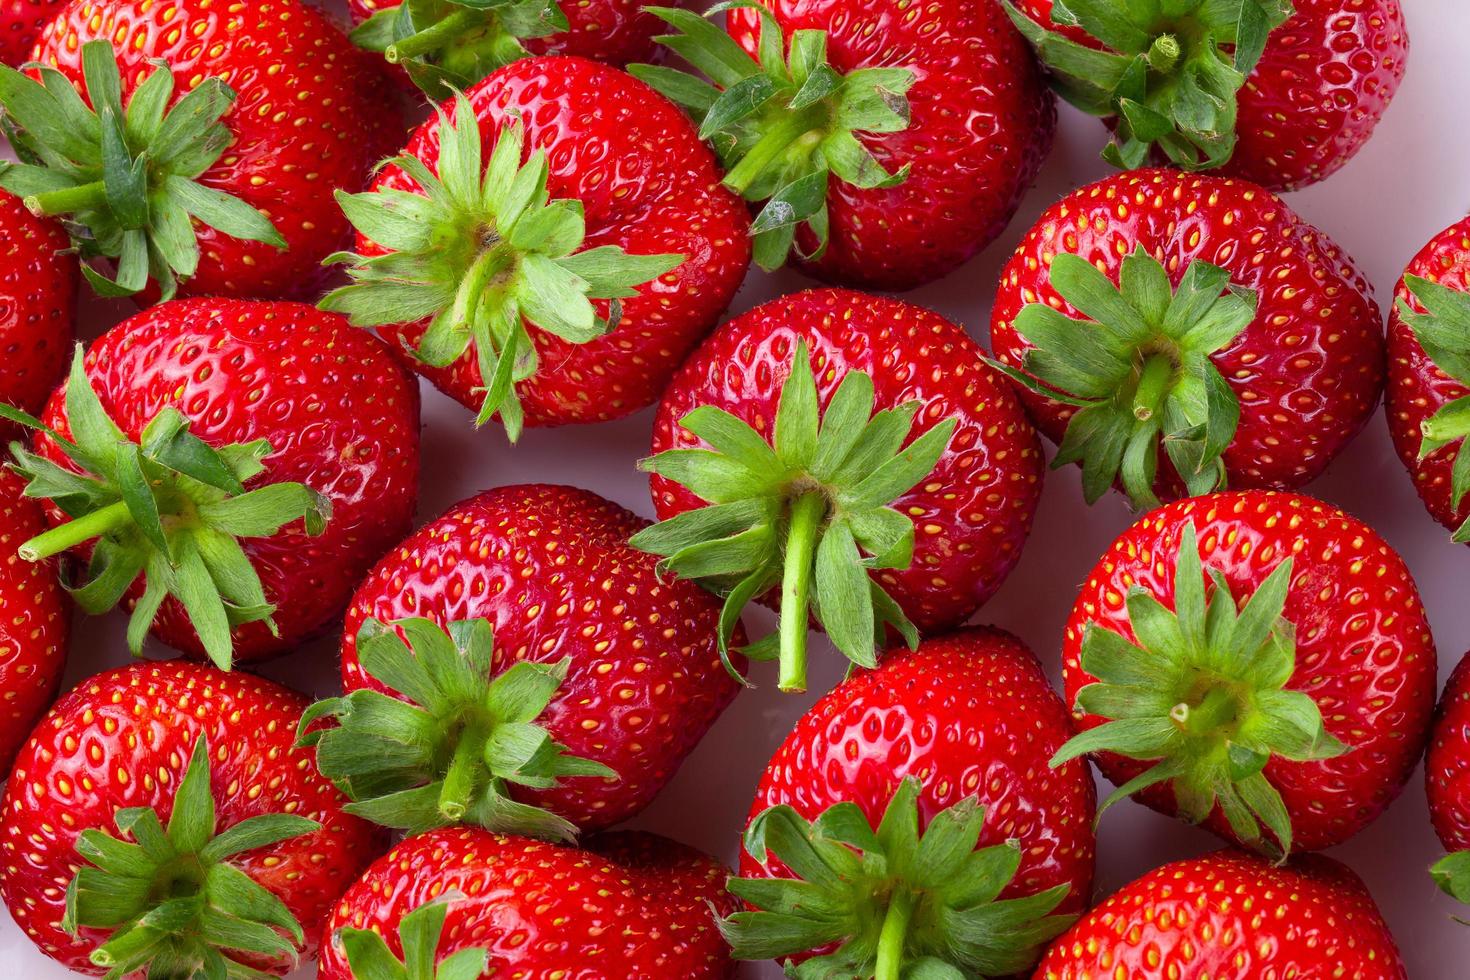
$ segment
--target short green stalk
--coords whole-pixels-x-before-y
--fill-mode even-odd
[[[792,505],[783,568],[781,603],[782,615],[779,626],[780,645],[779,652],[780,672],[778,686],[782,691],[797,692],[806,690],[806,641],[808,630],[809,595],[816,547],[828,508],[826,495],[820,491],[812,491],[799,496]]]

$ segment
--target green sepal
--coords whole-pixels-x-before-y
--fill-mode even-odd
[[[1127,170],[1142,166],[1159,150],[1176,165],[1190,171],[1218,168],[1230,160],[1237,144],[1238,93],[1260,59],[1270,34],[1295,12],[1289,0],[1061,0],[1052,6],[1051,21],[1058,26],[1078,28],[1101,43],[1103,50],[1084,45],[1033,20],[1008,0],[1002,0],[1008,15],[1050,71],[1053,89],[1083,112],[1116,120],[1113,141],[1103,150],[1104,159]]]
[[[661,556],[660,568],[697,581],[725,599],[718,640],[724,656],[743,606],[780,585],[781,595],[779,654],[781,690],[805,690],[808,613],[816,617],[841,652],[855,665],[873,667],[892,627],[914,647],[918,632],[891,597],[868,575],[871,570],[907,568],[913,558],[913,520],[889,505],[930,474],[946,450],[957,424],[951,417],[932,425],[905,446],[921,404],[917,400],[874,413],[874,386],[867,373],[848,371],[822,415],[810,356],[804,340],[796,344],[790,375],[782,385],[772,441],[722,409],[704,405],[687,414],[679,424],[713,448],[669,450],[641,462],[639,467],[680,484],[710,504],[644,529],[630,540],[635,547]],[[755,659],[768,658],[765,646],[745,651]]]
[[[1098,679],[1077,692],[1076,710],[1108,719],[1068,741],[1052,760],[1053,767],[1083,755],[1107,752],[1155,764],[1116,791],[1100,807],[1098,816],[1121,799],[1154,785],[1169,783],[1182,816],[1194,824],[1206,820],[1218,805],[1240,842],[1284,858],[1292,848],[1292,828],[1282,798],[1262,770],[1273,757],[1301,763],[1336,758],[1351,749],[1326,730],[1320,708],[1310,695],[1287,687],[1296,669],[1295,626],[1283,617],[1295,561],[1288,556],[1240,606],[1220,571],[1211,568],[1208,588],[1193,523],[1182,530],[1175,572],[1175,609],[1169,610],[1140,585],[1129,590],[1125,603],[1136,643],[1094,621],[1086,625],[1080,659],[1082,669]]]
[[[98,294],[112,297],[136,294],[152,281],[165,301],[196,271],[200,257],[197,226],[205,226],[237,239],[264,242],[283,249],[288,245],[266,216],[243,201],[197,182],[233,142],[233,135],[221,121],[236,96],[218,77],[207,77],[166,110],[176,85],[170,67],[161,60],[123,106],[116,54],[108,41],[94,40],[81,47],[86,102],[57,69],[34,63],[22,67],[40,75],[39,81],[18,70],[0,65],[0,125],[20,162],[0,162],[0,187],[22,198],[31,212],[61,217],[81,258],[103,260],[114,269],[111,276],[85,262],[81,270]]]
[[[629,65],[629,71],[687,110],[700,126],[700,137],[711,141],[726,170],[725,185],[748,200],[764,204],[752,225],[755,259],[767,271],[783,266],[794,246],[796,229],[804,224],[815,234],[816,246],[804,259],[819,259],[828,244],[827,197],[831,179],[862,189],[893,187],[907,179],[909,164],[890,172],[862,138],[904,131],[911,121],[906,95],[916,76],[903,68],[868,68],[841,75],[828,64],[826,31],[796,30],[788,40],[767,7],[752,0],[731,0],[712,6],[703,16],[681,8],[645,7],[677,32],[656,37],[709,79],[708,83],[673,69],[648,65]],[[751,58],[729,34],[706,19],[740,8],[756,10],[761,20],[759,58]]]
[[[284,813],[254,817],[217,830],[207,739],[197,739],[184,776],[178,785],[167,825],[152,808],[121,809],[116,813],[117,837],[92,827],[80,833],[76,846],[82,865],[67,888],[62,926],[75,937],[83,927],[110,930],[110,936],[89,955],[108,980],[146,973],[148,977],[265,977],[247,963],[263,959],[296,963],[305,940],[301,926],[283,902],[229,861],[232,857],[318,831],[319,822]]]
[[[1431,866],[1430,873],[1437,886],[1446,894],[1461,903],[1470,904],[1470,850],[1451,852]]]
[[[918,807],[920,782],[911,776],[899,782],[876,828],[853,802],[838,803],[810,822],[784,804],[757,814],[745,832],[745,848],[761,865],[778,858],[793,877],[730,878],[728,890],[753,908],[719,920],[719,926],[737,960],[782,959],[837,944],[833,952],[787,965],[787,975],[799,978],[945,978],[1010,976],[1032,967],[1044,946],[1074,922],[1075,916],[1053,914],[1069,890],[1064,884],[1021,898],[999,899],[1018,871],[1022,854],[1016,841],[977,849],[986,813],[974,796],[938,813],[920,833]]]
[[[1398,302],[1398,311],[1435,366],[1461,384],[1470,386],[1470,293],[1452,289],[1419,276],[1405,276],[1406,288],[1426,312],[1420,313],[1403,300]],[[1422,424],[1421,460],[1447,447],[1451,447],[1451,505],[1458,512],[1470,490],[1470,453],[1465,452],[1465,439],[1470,436],[1470,394],[1446,404]],[[1453,541],[1470,544],[1470,517],[1455,530]]]
[[[574,840],[578,828],[561,816],[512,799],[514,786],[544,791],[571,777],[619,778],[616,772],[599,762],[572,756],[538,723],[565,680],[570,661],[549,664],[520,661],[497,674],[490,624],[481,619],[450,623],[447,631],[424,619],[401,619],[389,627],[369,618],[357,635],[357,654],[364,673],[399,694],[363,689],[313,704],[300,722],[299,742],[316,747],[318,768],[351,798],[347,811],[377,823],[414,833],[448,825],[473,824],[494,831],[557,840]],[[336,727],[318,728],[318,721],[334,718]]]
[[[406,0],[398,6],[380,10],[350,35],[357,46],[383,54],[390,63],[401,65],[419,88],[436,101],[451,97],[454,91],[468,88],[502,66],[530,55],[522,41],[568,31],[568,20],[555,0]]]
[[[371,257],[339,252],[326,262],[346,264],[351,283],[328,294],[319,306],[348,315],[354,325],[371,326],[427,320],[429,325],[413,353],[426,364],[442,368],[472,349],[486,393],[476,422],[477,426],[498,413],[512,442],[520,435],[523,417],[514,385],[535,375],[539,364],[527,324],[574,344],[586,343],[617,328],[622,300],[637,295],[637,287],[666,274],[684,261],[682,254],[632,255],[613,245],[582,250],[586,230],[581,201],[551,198],[547,190],[549,167],[545,149],[535,149],[523,162],[524,134],[519,119],[502,127],[489,160],[484,162],[478,121],[467,97],[455,91],[453,122],[440,107],[438,175],[412,156],[389,160],[419,183],[421,194],[390,189],[354,194],[336,191],[337,199],[356,230],[388,252]],[[611,299],[609,317],[599,317],[593,299]]]
[[[399,924],[398,933],[403,954],[402,958],[394,956],[382,936],[373,931],[348,927],[340,930],[337,937],[345,953],[350,972],[356,980],[479,980],[489,965],[488,949],[476,947],[465,948],[438,960],[437,953],[450,905],[465,898],[460,893],[448,893],[418,907],[403,917]]]
[[[141,573],[146,579],[145,591],[133,609],[127,635],[130,648],[136,655],[164,597],[173,596],[183,605],[208,657],[225,671],[232,667],[232,628],[261,620],[273,631],[272,611],[257,572],[239,543],[239,538],[268,537],[299,519],[309,535],[321,534],[332,510],[328,498],[297,482],[269,483],[247,490],[244,483],[265,473],[271,446],[263,440],[214,448],[190,432],[190,421],[171,406],[160,410],[135,442],[127,438],[105,411],[85,371],[81,345],[77,345],[66,387],[65,412],[74,439],[66,439],[31,415],[0,403],[0,417],[46,434],[81,472],[63,467],[15,442],[11,468],[27,481],[25,496],[49,500],[72,519],[20,545],[20,556],[34,562],[93,541],[88,567],[69,588],[81,609],[94,615],[117,606]]]
[[[1029,344],[1020,370],[993,362],[996,367],[1029,390],[1076,408],[1052,465],[1082,464],[1084,497],[1091,504],[1119,482],[1136,508],[1154,508],[1159,502],[1154,489],[1162,449],[1192,496],[1224,489],[1228,477],[1221,455],[1234,439],[1240,416],[1239,400],[1209,357],[1232,343],[1256,318],[1257,292],[1232,283],[1226,270],[1199,260],[1189,263],[1177,288],[1172,288],[1164,267],[1141,247],[1122,261],[1119,286],[1085,259],[1066,253],[1054,257],[1050,272],[1052,288],[1085,317],[1075,320],[1044,303],[1028,303],[1017,316],[1012,327]]]

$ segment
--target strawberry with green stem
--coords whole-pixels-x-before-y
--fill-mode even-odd
[[[1447,895],[1470,905],[1470,653],[1459,662],[1446,683],[1437,708],[1425,761],[1425,786],[1431,820],[1437,837],[1448,853],[1429,870],[1436,883]]]

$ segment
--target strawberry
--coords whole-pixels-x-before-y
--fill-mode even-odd
[[[523,424],[543,426],[617,418],[652,403],[688,350],[713,326],[742,281],[750,257],[746,218],[738,199],[720,187],[716,162],[686,118],[652,89],[621,71],[578,57],[523,58],[491,75],[464,95],[458,94],[418,130],[403,153],[380,172],[370,193],[337,195],[358,230],[358,255],[343,255],[354,283],[327,296],[323,304],[411,349],[429,380],[487,420],[498,411],[513,440]]]
[[[184,661],[137,663],[94,676],[63,698],[41,722],[18,757],[0,811],[0,893],[20,927],[43,952],[70,969],[111,978],[130,976],[258,976],[248,968],[283,975],[300,956],[312,954],[319,928],[342,890],[376,854],[377,836],[372,826],[342,812],[342,795],[313,768],[309,754],[292,747],[293,732],[307,702],[297,694],[266,680]]]
[[[1023,399],[1040,429],[1060,445],[1055,464],[1082,463],[1084,493],[1091,503],[1118,482],[1138,508],[1156,506],[1160,497],[1205,493],[1225,487],[1296,489],[1316,477],[1370,419],[1383,387],[1383,324],[1367,281],[1334,243],[1262,188],[1241,181],[1160,169],[1115,175],[1072,193],[1043,214],[1004,269],[990,324],[997,357],[1021,384]]]
[[[1406,980],[1407,973],[1389,929],[1363,882],[1347,866],[1323,856],[1308,855],[1281,866],[1249,854],[1229,850],[1165,865],[1128,884],[1095,908],[1050,947],[1033,980],[1084,980],[1106,976],[1143,980],[1171,980],[1178,977],[1266,978],[1277,977],[1352,977],[1361,980]]]
[[[5,0],[0,5],[0,64],[17,67],[29,59],[36,40],[41,34],[45,26],[55,15],[65,0]]]
[[[129,318],[95,341],[83,359],[79,347],[68,382],[52,396],[40,420],[0,405],[0,414],[40,430],[34,453],[16,446],[17,469],[30,481],[26,494],[46,499],[54,528],[22,545],[21,554],[32,561],[73,548],[90,559],[73,593],[84,610],[98,614],[122,601],[133,607],[127,640],[136,653],[149,629],[161,642],[228,667],[232,660],[256,660],[292,649],[336,620],[362,575],[410,527],[417,495],[419,394],[411,376],[382,344],[335,316],[298,303],[192,299],[167,302]]]
[[[1172,504],[1147,515],[1119,538],[1088,576],[1067,625],[1063,654],[1064,685],[1081,733],[1057,756],[1059,762],[1090,752],[1104,774],[1119,787],[1102,809],[1130,793],[1160,812],[1177,814],[1231,840],[1269,851],[1317,850],[1344,842],[1378,816],[1399,793],[1423,750],[1437,678],[1434,643],[1417,590],[1404,562],[1369,526],[1326,504],[1298,495],[1255,491],[1209,495]]]
[[[357,591],[347,614],[342,650],[343,698],[320,704],[311,717],[333,714],[341,726],[320,736],[319,763],[355,800],[351,811],[411,833],[459,821],[501,831],[562,839],[620,822],[646,806],[731,700],[737,687],[722,669],[715,641],[718,603],[691,583],[661,580],[653,558],[630,548],[627,537],[647,523],[589,491],[527,484],[501,488],[464,501],[421,529],[383,559]]]
[[[1212,169],[1280,191],[1299,188],[1327,178],[1347,162],[1369,139],[1405,75],[1408,41],[1400,0],[1245,0],[1229,5],[1201,0],[1067,0],[1064,6],[1051,0],[1005,0],[1013,21],[1036,47],[1060,95],[1085,112],[1107,118],[1115,133],[1103,156],[1118,167],[1135,168],[1151,158],[1189,170]]]
[[[314,295],[324,279],[322,259],[346,240],[348,222],[328,197],[328,189],[362,187],[375,160],[400,133],[394,112],[384,106],[378,69],[320,13],[295,0],[264,0],[222,8],[208,0],[176,0],[162,14],[152,0],[70,0],[46,28],[37,45],[35,79],[0,67],[0,98],[20,165],[0,165],[0,187],[25,198],[32,211],[66,217],[88,281],[103,295],[149,294],[273,298]]]
[[[1445,686],[1432,727],[1425,767],[1426,787],[1431,819],[1438,838],[1450,853],[1432,868],[1433,875],[1444,891],[1461,901],[1470,903],[1470,653],[1455,668]]]
[[[592,838],[580,849],[470,828],[451,828],[408,838],[374,864],[343,896],[326,927],[319,977],[326,980],[402,975],[402,961],[420,964],[410,976],[438,980],[504,975],[522,980],[557,980],[574,977],[719,979],[732,975],[728,952],[714,925],[711,910],[728,911],[732,903],[722,890],[726,869],[704,854],[656,835],[629,831]]]
[[[1080,760],[1052,769],[1046,763],[1072,733],[1066,711],[1031,652],[1010,634],[982,627],[927,640],[914,651],[894,652],[878,669],[858,671],[800,718],[766,768],[752,808],[741,872],[730,889],[758,911],[739,913],[723,925],[737,957],[804,960],[799,976],[862,976],[885,980],[920,974],[920,963],[943,976],[1005,976],[1031,967],[1045,943],[1064,929],[1089,900],[1094,863],[1093,788],[1089,769]]]
[[[494,0],[490,3],[447,0],[348,0],[347,10],[358,27],[351,36],[356,44],[381,53],[392,63],[403,66],[413,83],[437,98],[448,97],[454,88],[465,89],[507,63],[533,55],[575,55],[618,66],[655,57],[659,50],[652,40],[660,22],[635,0],[584,0],[563,4],[550,0]]]
[[[0,191],[0,353],[0,401],[26,411],[38,411],[65,370],[67,351],[74,333],[77,261],[63,252],[68,248],[68,237],[56,223],[33,216],[18,198]],[[6,426],[0,421],[0,435]]]
[[[16,549],[25,541],[47,528],[40,504],[22,496],[23,482],[10,472],[0,468],[0,692],[0,771],[8,771],[12,759],[38,717],[52,703],[65,665],[70,612],[54,561],[28,562],[16,555]]]
[[[756,260],[767,270],[784,264],[792,252],[801,268],[829,282],[885,290],[906,290],[949,274],[995,239],[1009,221],[1051,148],[1056,108],[1022,39],[995,3],[937,0],[894,13],[890,4],[871,0],[764,0],[760,3],[717,5],[710,13],[728,11],[728,35],[691,11],[651,7],[676,32],[658,39],[706,75],[712,86],[668,68],[636,66],[630,70],[691,111],[722,157],[726,186],[761,206],[754,223]]]
[[[1394,443],[1427,508],[1437,521],[1454,530],[1455,541],[1470,542],[1470,504],[1464,499],[1470,487],[1470,452],[1464,452],[1464,439],[1470,432],[1470,217],[1443,231],[1414,258],[1399,285],[1389,323],[1387,412]]]
[[[982,352],[963,330],[934,313],[901,301],[824,288],[763,304],[723,326],[685,363],[665,394],[656,420],[649,469],[660,524],[634,538],[635,545],[664,556],[663,566],[727,596],[721,622],[722,650],[744,604],[780,585],[780,634],[747,652],[758,657],[780,656],[782,690],[804,689],[809,607],[847,658],[871,668],[892,627],[909,640],[962,623],[994,593],[1019,558],[1040,493],[1043,461],[1036,437],[1005,381],[985,365]]]

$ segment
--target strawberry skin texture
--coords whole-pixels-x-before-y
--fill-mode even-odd
[[[90,40],[127,40],[117,51],[125,99],[161,58],[171,66],[177,83],[174,102],[205,76],[218,76],[236,92],[236,102],[223,121],[235,136],[232,146],[198,180],[265,212],[289,245],[285,251],[265,243],[237,240],[195,222],[200,248],[199,270],[180,289],[181,295],[303,299],[314,296],[327,277],[321,260],[350,241],[350,226],[331,195],[335,189],[358,190],[365,186],[375,163],[395,145],[403,129],[378,67],[319,12],[294,0],[266,0],[225,6],[210,0],[74,0],[62,9],[38,41],[34,59],[56,67],[81,87],[81,47]]]
[[[1295,14],[1269,35],[1262,56],[1238,94],[1237,143],[1232,159],[1215,173],[1247,179],[1275,191],[1293,190],[1321,181],[1339,170],[1369,139],[1399,87],[1406,70],[1409,42],[1400,0],[1293,0]],[[1036,20],[1082,43],[1097,46],[1097,42],[1078,29],[1051,24],[1052,0],[1016,0],[1017,6]]]
[[[1466,655],[1452,672],[1441,697],[1431,734],[1426,761],[1426,785],[1431,819],[1437,835],[1448,851],[1470,850],[1470,655]]]
[[[560,486],[524,485],[495,489],[456,505],[388,554],[361,585],[348,610],[341,654],[344,691],[368,688],[393,693],[361,669],[355,637],[367,617],[389,622],[406,617],[425,617],[440,625],[473,618],[488,619],[494,633],[497,675],[519,660],[552,663],[571,658],[567,678],[537,723],[574,756],[595,759],[619,772],[621,779],[568,778],[549,790],[512,789],[512,798],[552,810],[585,830],[602,829],[645,808],[733,698],[738,688],[720,663],[716,637],[719,601],[695,584],[657,575],[655,558],[629,546],[626,539],[648,522],[589,491]]]
[[[3,0],[0,4],[0,64],[17,67],[28,60],[36,40],[46,25],[55,15],[64,0]]]
[[[273,637],[263,622],[246,623],[233,631],[236,661],[258,660],[286,652],[334,623],[364,573],[411,528],[418,490],[419,395],[413,378],[384,345],[339,316],[299,303],[193,298],[162,304],[131,317],[96,340],[85,355],[86,372],[105,410],[129,438],[137,440],[146,424],[164,407],[173,406],[193,423],[192,432],[214,447],[265,438],[275,450],[265,460],[266,472],[246,485],[248,489],[266,482],[302,481],[331,500],[332,515],[322,536],[309,536],[298,520],[271,537],[240,540],[260,577],[280,635]],[[204,651],[180,603],[171,597],[161,607],[151,632],[162,642],[198,657]],[[49,401],[42,419],[67,436],[63,385]],[[37,451],[63,466],[75,468],[49,438],[37,438]],[[48,504],[48,515],[58,524],[65,516]],[[141,594],[141,577],[129,594],[132,600]]]
[[[467,93],[480,126],[486,160],[502,127],[518,118],[525,126],[527,151],[544,148],[550,161],[550,197],[578,199],[584,204],[587,230],[584,249],[615,244],[631,254],[684,254],[684,264],[638,288],[638,296],[622,300],[622,316],[613,332],[584,344],[572,344],[532,326],[529,331],[542,365],[536,376],[516,386],[530,427],[602,421],[622,417],[654,402],[683,358],[715,324],[743,280],[750,258],[748,218],[743,202],[721,186],[716,160],[686,116],[650,87],[619,70],[580,57],[526,58],[494,72]],[[472,349],[446,368],[415,367],[448,395],[477,411],[483,401],[483,383]],[[435,117],[419,128],[404,151],[438,173],[439,127]],[[378,328],[391,341],[415,346],[428,326],[426,321]],[[373,189],[420,190],[401,169],[389,167],[377,178]],[[359,236],[358,252],[379,255],[384,249]],[[608,301],[596,300],[598,316],[608,316]],[[453,119],[452,102],[443,110]]]
[[[984,353],[962,329],[931,311],[898,300],[837,289],[817,289],[770,301],[725,324],[690,357],[668,388],[655,420],[652,453],[701,445],[678,421],[697,406],[712,405],[726,410],[761,433],[772,433],[781,387],[787,376],[798,339],[810,350],[822,411],[848,370],[869,373],[875,387],[875,411],[913,400],[922,401],[909,441],[948,417],[958,421],[955,433],[932,473],[890,506],[914,520],[917,539],[910,568],[877,572],[877,578],[921,632],[940,631],[960,624],[992,596],[1019,559],[1040,494],[1044,462],[1037,437],[1008,384],[983,362]],[[650,485],[660,521],[705,504],[683,486],[655,476]]]
[[[33,413],[39,410],[64,372],[74,333],[76,284],[79,274],[75,257],[61,252],[71,247],[66,235],[57,223],[31,215],[18,198],[0,190],[0,401]],[[0,434],[13,433],[10,423],[0,421]]]
[[[788,38],[794,30],[814,29],[827,31],[829,64],[840,74],[867,67],[903,67],[917,75],[908,95],[911,124],[900,133],[858,136],[889,173],[911,164],[907,180],[891,189],[862,190],[835,180],[829,185],[830,245],[821,259],[800,263],[805,270],[827,281],[863,288],[905,290],[946,275],[988,245],[1006,226],[1050,151],[1056,123],[1055,103],[1026,44],[998,4],[961,0],[894,4],[889,0],[764,0]],[[758,12],[737,8],[728,14],[730,32],[752,56],[758,56]],[[800,252],[811,253],[817,241],[805,225],[796,238]]]
[[[406,839],[378,861],[342,897],[326,926],[319,969],[320,980],[354,980],[336,933],[343,928],[371,929],[381,934],[395,955],[401,955],[398,921],[421,905],[454,891],[439,947],[439,960],[467,947],[489,951],[488,975],[514,977],[518,980],[601,980],[605,978],[717,980],[733,973],[727,949],[714,924],[709,902],[722,913],[733,911],[734,901],[723,891],[727,869],[699,851],[649,833],[625,832],[591,837],[578,848],[464,827],[432,831]]]
[[[1459,509],[1453,505],[1451,471],[1458,442],[1419,460],[1423,436],[1421,425],[1446,404],[1470,394],[1470,389],[1435,366],[1395,305],[1389,316],[1386,406],[1390,430],[1396,450],[1414,480],[1419,495],[1435,520],[1454,530],[1470,517],[1470,498]],[[1405,274],[1418,276],[1455,290],[1470,291],[1470,218],[1465,218],[1438,235],[1411,262]],[[1408,303],[1418,313],[1424,309],[1400,279],[1395,298]]]
[[[997,360],[1020,370],[1029,345],[1014,327],[1015,318],[1027,303],[1047,303],[1072,318],[1086,318],[1058,295],[1050,282],[1050,259],[1063,252],[1092,261],[1117,284],[1123,257],[1141,246],[1163,265],[1177,287],[1190,261],[1203,260],[1227,270],[1233,284],[1259,292],[1257,318],[1211,359],[1239,399],[1241,415],[1235,438],[1223,454],[1231,487],[1294,490],[1316,478],[1366,424],[1377,406],[1384,382],[1384,340],[1382,317],[1368,282],[1337,244],[1296,215],[1276,195],[1245,181],[1160,169],[1147,169],[1118,174],[1073,192],[1042,214],[1003,270],[990,325]],[[1074,410],[1022,388],[1020,393],[1039,429],[1059,443]],[[1184,489],[1162,456],[1159,494],[1178,497]]]
[[[1281,867],[1257,856],[1229,850],[1167,864],[1130,883],[1088,913],[1052,945],[1034,975],[1034,980],[1090,980],[1105,977],[1121,980],[1171,980],[1175,978],[1282,978],[1351,977],[1360,980],[1399,980],[1408,976],[1393,938],[1364,882],[1344,864],[1322,856],[1307,854]]]
[[[57,576],[57,561],[28,562],[15,552],[22,543],[45,530],[47,526],[40,503],[22,495],[25,483],[9,470],[0,470],[0,692],[0,767],[8,771],[10,763],[40,714],[52,703],[65,664],[69,626],[69,603]]]
[[[154,807],[165,822],[196,739],[207,736],[219,829],[265,814],[288,812],[322,823],[319,831],[239,855],[230,861],[282,900],[305,928],[310,956],[320,926],[345,888],[380,850],[377,832],[370,824],[342,812],[344,797],[315,769],[310,751],[294,747],[296,726],[308,702],[296,693],[261,678],[184,661],[139,662],[92,677],[56,703],[20,752],[0,812],[0,894],[23,931],[48,955],[73,970],[94,975],[106,972],[88,962],[88,955],[108,932],[86,927],[76,939],[61,929],[66,887],[79,866],[74,846],[82,830],[95,827],[116,836],[115,811],[127,807]],[[286,973],[285,963],[271,964],[274,973]]]
[[[875,670],[861,670],[820,700],[796,724],[764,771],[749,817],[785,803],[810,821],[837,802],[855,802],[875,828],[900,781],[911,775],[923,781],[918,802],[921,828],[940,812],[974,795],[987,810],[979,847],[986,847],[1018,839],[1022,865],[1000,898],[1019,898],[1062,884],[1070,887],[1057,912],[1077,912],[1088,906],[1096,853],[1092,822],[1095,799],[1090,772],[1083,760],[1072,760],[1053,770],[1048,761],[1072,734],[1068,714],[1030,650],[1009,633],[989,628],[971,628],[924,641],[916,651],[892,650]],[[783,866],[764,867],[742,851],[742,877],[788,876]]]
[[[1079,665],[1083,636],[1089,621],[1137,642],[1123,602],[1130,587],[1140,586],[1173,609],[1175,561],[1184,527],[1194,524],[1205,569],[1220,569],[1237,599],[1253,593],[1286,556],[1294,556],[1293,577],[1283,616],[1296,626],[1296,669],[1285,688],[1307,692],[1319,706],[1327,729],[1352,749],[1335,759],[1298,763],[1274,756],[1263,771],[1281,795],[1291,819],[1295,850],[1317,850],[1346,841],[1373,820],[1396,798],[1420,757],[1433,709],[1437,674],[1434,643],[1418,591],[1403,560],[1369,526],[1326,504],[1301,495],[1256,491],[1213,494],[1176,502],[1148,514],[1119,538],[1089,574],[1067,625],[1062,656],[1066,702],[1075,706],[1078,690],[1097,680]],[[1104,753],[1096,759],[1102,773],[1119,786],[1147,768],[1147,764]],[[1136,797],[1160,812],[1175,813],[1173,790],[1161,783]],[[1228,840],[1235,840],[1217,806],[1205,826]],[[1099,725],[1103,718],[1077,713],[1078,731]]]

